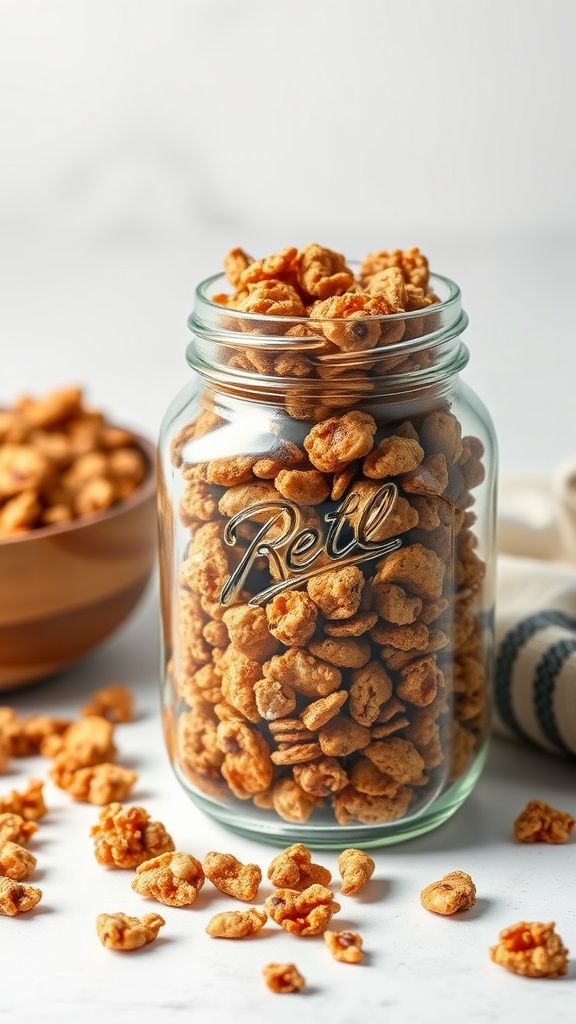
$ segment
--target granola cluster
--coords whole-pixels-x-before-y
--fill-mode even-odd
[[[195,421],[183,424],[172,444],[173,470],[180,480],[178,516],[186,538],[180,571],[174,654],[168,666],[177,711],[167,741],[185,778],[197,789],[223,802],[235,797],[298,824],[320,814],[341,825],[390,823],[425,805],[439,789],[465,772],[485,738],[488,718],[484,623],[480,610],[485,571],[475,531],[474,490],[484,479],[482,442],[464,431],[448,400],[431,387],[419,401],[361,400],[337,387],[340,408],[327,409],[335,381],[326,379],[322,401],[306,411],[287,407],[302,401],[311,376],[328,372],[335,352],[370,351],[376,358],[366,375],[383,372],[374,350],[389,349],[401,326],[416,330],[414,311],[439,306],[430,290],[427,259],[416,249],[368,254],[355,275],[338,254],[313,244],[255,261],[237,248],[226,255],[225,266],[232,293],[214,298],[227,312],[249,313],[250,345],[228,346],[234,366],[261,379],[286,374],[285,407],[273,406],[268,436],[254,437],[254,451],[236,451],[236,433],[206,398]],[[290,361],[291,343],[311,337],[324,357],[308,356],[301,389],[287,386],[298,371]],[[281,354],[270,354],[268,317],[276,317],[272,329],[283,338]],[[400,355],[394,372],[408,370],[425,352]],[[241,337],[247,323],[231,319],[225,326]],[[302,318],[282,335],[282,316]],[[296,344],[294,359],[304,358]]]
[[[456,870],[445,875],[439,880],[428,885],[421,891],[420,898],[423,907],[431,912],[445,916],[450,916],[455,913],[471,909],[476,903],[476,887],[471,877],[467,872]]]
[[[576,820],[569,813],[553,808],[544,801],[536,799],[528,802],[525,808],[514,821],[513,828],[515,837],[519,842],[526,843],[545,842],[551,844],[561,844],[567,842],[576,824]]]
[[[141,484],[151,471],[148,461],[131,432],[110,423],[102,412],[87,408],[81,387],[70,387],[52,391],[42,397],[22,396],[9,408],[0,410],[0,536],[10,536],[42,527],[66,523],[108,508],[127,496]]]
[[[111,684],[94,692],[77,720],[64,719],[42,714],[33,714],[23,719],[10,707],[0,706],[0,773],[7,770],[11,757],[23,757],[39,754],[50,759],[49,776],[52,782],[76,800],[102,806],[112,802],[125,800],[139,777],[135,771],[116,762],[117,749],[114,740],[115,724],[130,722],[134,713],[131,693],[121,685]],[[15,802],[16,813],[26,813]],[[32,799],[32,794],[28,794],[28,804]]]
[[[43,796],[43,784],[41,780],[31,780],[24,792],[13,790],[6,796],[0,798],[0,914],[12,917],[31,910],[40,902],[43,894],[41,888],[26,883],[37,867],[37,858],[26,846],[38,829],[37,821],[44,816],[47,810]]]
[[[0,706],[0,773],[10,771],[12,758],[43,756],[50,760],[49,779],[77,800],[107,806],[93,832],[96,853],[102,863],[137,864],[139,848],[145,851],[141,860],[165,849],[171,840],[164,836],[162,826],[149,822],[147,812],[137,808],[122,813],[122,804],[109,801],[124,799],[137,777],[136,773],[112,762],[116,754],[114,731],[116,723],[132,721],[134,714],[132,693],[119,684],[111,684],[93,692],[77,720],[36,713],[22,717],[10,706]],[[42,890],[26,883],[37,867],[37,858],[26,846],[39,830],[38,822],[46,816],[48,809],[44,795],[45,780],[31,777],[24,789],[13,789],[0,796],[0,913],[11,917],[33,909],[42,898]],[[119,948],[133,948],[155,937],[144,922],[143,930],[131,919],[121,920],[124,915],[114,915],[117,919],[112,929],[105,927],[106,944]]]
[[[501,930],[498,943],[489,949],[490,959],[513,973],[523,976],[537,978],[557,978],[568,973],[568,951],[564,946],[562,940],[555,930],[555,923],[529,922],[522,921]]]

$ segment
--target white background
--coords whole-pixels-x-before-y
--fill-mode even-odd
[[[472,355],[465,377],[486,401],[499,433],[502,471],[547,470],[576,453],[573,406],[576,221],[574,121],[576,5],[570,0],[436,0],[113,0],[0,0],[0,403],[66,383],[82,383],[93,404],[106,407],[111,415],[155,436],[166,404],[186,380],[186,322],[197,281],[218,269],[227,247],[240,243],[257,258],[283,245],[319,241],[355,257],[374,249],[420,244],[436,270],[459,281],[471,324],[466,336]]]

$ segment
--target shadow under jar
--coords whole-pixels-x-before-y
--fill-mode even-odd
[[[415,312],[350,319],[316,320],[242,313],[211,300],[225,285],[220,274],[200,284],[189,324],[194,337],[186,351],[192,378],[168,410],[161,428],[159,470],[160,562],[163,632],[163,716],[166,745],[176,775],[197,806],[231,830],[275,844],[302,842],[314,848],[375,847],[415,837],[445,822],[469,795],[483,769],[489,732],[493,650],[496,447],[490,417],[482,403],[459,376],[469,357],[460,336],[467,325],[458,287],[445,277],[430,275],[437,302]]]

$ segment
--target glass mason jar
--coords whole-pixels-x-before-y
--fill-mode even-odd
[[[189,324],[193,337],[186,351],[192,378],[165,414],[159,445],[160,572],[163,633],[163,721],[167,749],[177,777],[194,802],[210,816],[237,833],[280,844],[303,842],[313,848],[374,847],[408,839],[440,825],[459,808],[479,778],[487,752],[494,641],[493,637],[496,447],[490,418],[482,403],[459,376],[469,357],[461,335],[468,323],[457,284],[436,274],[429,279],[437,302],[407,313],[322,320],[242,312],[223,305],[223,274],[199,284]]]

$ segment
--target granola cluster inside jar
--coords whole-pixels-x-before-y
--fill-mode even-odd
[[[459,378],[469,356],[460,336],[467,323],[456,284],[431,273],[419,248],[371,252],[357,265],[319,244],[254,259],[238,248],[226,254],[223,273],[199,285],[190,325],[194,337],[187,352],[194,376],[166,414],[160,441],[161,586],[164,645],[163,703],[166,743],[176,773],[194,801],[231,828],[275,842],[291,837],[319,846],[368,845],[397,841],[438,825],[456,810],[476,782],[486,752],[492,648],[495,446],[489,416],[481,403]]]

